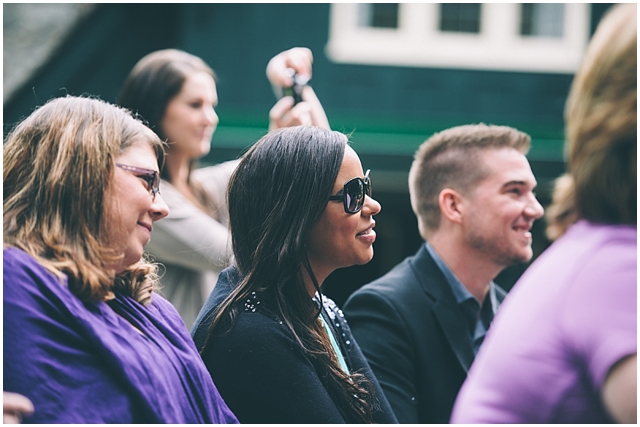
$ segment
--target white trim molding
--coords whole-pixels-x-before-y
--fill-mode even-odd
[[[577,70],[589,40],[590,6],[586,4],[565,3],[563,37],[520,36],[519,31],[521,5],[516,3],[482,4],[481,10],[480,33],[466,33],[442,32],[438,29],[439,5],[435,3],[399,3],[398,14],[398,28],[378,28],[358,26],[359,3],[337,3],[331,5],[329,40],[325,50],[330,60],[339,63],[420,67],[560,73],[573,73]]]

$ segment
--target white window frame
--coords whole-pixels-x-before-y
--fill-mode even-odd
[[[331,4],[329,40],[326,49],[327,56],[333,61],[339,63],[490,70],[562,73],[573,73],[577,70],[589,40],[590,4],[566,3],[564,14],[564,30],[562,38],[530,36],[519,35],[520,15],[520,3],[482,4],[480,33],[465,33],[443,32],[439,31],[439,3],[407,3],[399,5],[398,29],[363,27],[358,27],[358,4],[350,3]]]

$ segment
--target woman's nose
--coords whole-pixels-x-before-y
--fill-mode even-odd
[[[369,196],[365,196],[365,199],[362,211],[365,215],[372,216],[377,215],[381,210],[381,206],[379,202]]]
[[[170,213],[169,209],[167,205],[164,201],[160,193],[157,193],[151,205],[151,216],[153,221],[159,220],[165,217]]]
[[[205,109],[204,113],[206,121],[211,125],[215,126],[218,124],[219,120],[218,116],[213,107],[209,107]]]

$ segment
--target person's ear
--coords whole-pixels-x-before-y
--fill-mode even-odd
[[[462,223],[462,198],[460,194],[454,190],[449,188],[445,188],[440,193],[438,198],[439,206],[443,216],[450,221],[454,223]]]

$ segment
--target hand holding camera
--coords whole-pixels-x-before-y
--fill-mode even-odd
[[[329,124],[321,104],[309,83],[311,76],[313,57],[310,48],[296,47],[280,53],[272,58],[267,65],[266,73],[278,101],[270,111],[270,130],[285,127],[300,125],[313,125],[329,129]]]
[[[269,62],[267,66],[266,73],[269,80],[274,87],[292,87],[294,84],[294,75],[304,79],[308,82],[311,79],[313,58],[312,52],[307,48],[297,47],[282,52],[273,57]]]

